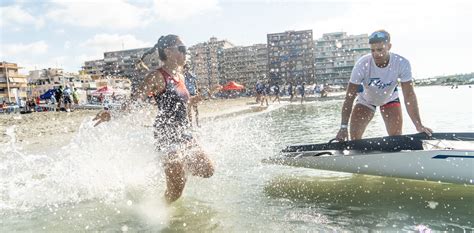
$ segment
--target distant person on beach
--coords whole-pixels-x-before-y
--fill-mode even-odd
[[[361,139],[367,126],[373,117],[377,107],[380,107],[381,114],[385,123],[386,129],[389,135],[402,135],[402,112],[397,88],[399,79],[402,88],[406,109],[417,131],[431,135],[432,130],[422,124],[419,112],[417,100],[413,85],[414,85],[409,61],[405,58],[397,54],[389,52],[392,46],[390,42],[390,34],[384,30],[379,30],[371,34],[369,38],[369,42],[371,49],[371,53],[361,57],[353,68],[347,89],[344,103],[342,109],[340,130],[337,134],[336,138],[340,140],[348,140],[350,130],[350,140]],[[357,95],[356,106],[353,109],[353,103]]]
[[[321,91],[320,92],[320,97],[327,97],[328,95],[329,86],[326,84],[325,83],[322,87]]]
[[[52,107],[48,106],[48,110],[51,110],[56,111],[57,107],[57,103],[56,99],[55,94],[52,94],[49,99],[49,105],[53,106]]]
[[[321,88],[320,85],[316,84],[315,85],[313,92],[315,96],[321,92]]]
[[[262,82],[261,102],[260,100],[261,104],[261,106],[264,106],[264,101],[266,104],[266,106],[269,106],[268,102],[269,90],[269,84],[263,84]]]
[[[98,102],[101,104],[105,103],[104,102],[104,97],[103,93],[100,93],[99,97],[98,95]]]
[[[188,64],[184,65],[184,71],[185,81],[186,87],[190,95],[190,98],[188,106],[188,116],[190,125],[192,126],[192,113],[194,109],[195,116],[196,126],[199,127],[199,117],[198,104],[201,99],[201,97],[198,91],[198,87],[197,78],[195,75],[190,72],[190,68]]]
[[[305,96],[305,82],[304,82],[300,85],[299,92],[300,90],[301,102],[299,103],[303,103]]]
[[[56,103],[57,103],[59,111],[60,111],[63,95],[63,91],[62,86],[58,86],[60,87],[56,89],[54,94]]]
[[[74,92],[73,90],[72,95],[73,103],[77,106],[79,103],[79,96],[77,88],[74,88]]]
[[[278,84],[279,83],[275,83],[275,85],[273,87],[273,91],[275,95],[275,99],[271,102],[275,102],[277,99],[279,104],[280,102],[280,88]]]
[[[165,193],[165,198],[168,203],[174,202],[182,195],[186,182],[186,173],[189,172],[193,175],[205,178],[211,177],[214,172],[214,167],[211,161],[199,145],[191,133],[187,115],[187,108],[190,95],[185,85],[183,70],[186,56],[186,48],[180,38],[175,35],[161,36],[157,43],[152,49],[157,50],[161,61],[163,62],[163,66],[155,70],[149,72],[133,94],[131,100],[127,101],[125,108],[136,102],[143,102],[146,100],[148,93],[154,93],[159,110],[154,125],[154,133],[157,151],[163,153],[161,159],[165,173],[167,187]],[[111,117],[110,112],[106,110],[97,114],[94,120],[98,120],[97,125],[105,121],[109,121]]]
[[[70,112],[71,110],[72,101],[71,96],[72,98],[72,92],[68,85],[66,87],[63,92],[64,105],[65,105],[66,112]]]
[[[256,103],[260,103],[262,101],[261,99],[263,98],[263,94],[265,90],[264,84],[260,81],[257,81],[255,88],[256,94]]]
[[[288,92],[289,97],[290,95],[290,100],[289,98],[290,103],[291,103],[294,97],[294,95],[293,86],[291,82],[290,82],[287,90]]]

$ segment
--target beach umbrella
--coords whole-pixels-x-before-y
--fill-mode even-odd
[[[125,90],[121,89],[114,89],[110,87],[104,86],[106,87],[102,87],[91,93],[92,96],[100,96],[101,94],[105,96],[114,95],[118,96],[119,95],[127,95],[130,93]]]
[[[225,91],[234,90],[241,90],[245,88],[244,86],[233,81],[230,81],[229,83],[224,86],[221,90]]]
[[[102,87],[93,92],[92,93],[93,96],[98,96],[102,94],[103,95],[111,95],[116,91],[110,87],[106,86],[105,86],[103,87]]]
[[[50,99],[52,95],[53,96],[55,92],[55,90],[53,89],[49,89],[51,90],[46,91],[44,94],[40,95],[40,99]]]

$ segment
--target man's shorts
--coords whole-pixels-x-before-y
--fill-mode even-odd
[[[67,96],[65,96],[64,99],[64,103],[66,104],[70,103],[68,104],[72,103],[71,98]]]
[[[377,107],[378,106],[373,105],[368,103],[365,99],[358,97],[356,101],[356,104],[360,104],[365,106],[371,109],[371,110],[375,112]],[[381,108],[383,108],[399,106],[402,104],[400,104],[400,100],[401,99],[397,98],[395,100],[388,102],[381,106]]]

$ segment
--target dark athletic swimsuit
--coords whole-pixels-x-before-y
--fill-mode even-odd
[[[163,93],[158,93],[155,97],[158,107],[158,113],[154,125],[154,136],[156,140],[156,144],[157,150],[168,152],[177,150],[181,148],[192,139],[192,135],[188,133],[189,126],[187,116],[187,104],[190,95],[185,85],[184,81],[174,77],[161,68],[157,70],[162,74],[166,87]]]

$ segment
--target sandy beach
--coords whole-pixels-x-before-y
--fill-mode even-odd
[[[93,118],[100,110],[77,110],[73,112],[39,112],[28,114],[4,114],[0,115],[0,129],[1,135],[0,140],[0,144],[10,143],[13,139],[17,145],[29,150],[40,150],[53,147],[60,147],[71,138],[78,129],[85,118]],[[210,118],[213,118],[228,114],[236,114],[240,112],[248,111],[252,105],[256,105],[254,98],[238,98],[236,99],[220,99],[203,101],[199,105],[200,120],[205,121]],[[7,134],[7,129],[11,130],[13,126],[13,134]]]

